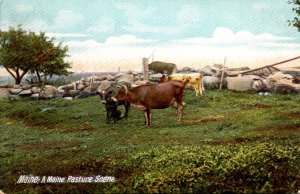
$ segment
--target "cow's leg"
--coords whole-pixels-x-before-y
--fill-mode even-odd
[[[201,88],[202,92],[205,91],[204,84],[204,80],[202,76],[201,83]]]
[[[182,116],[183,104],[182,105],[183,96],[181,95],[177,97],[176,96],[177,106],[177,121],[181,121],[182,120]]]
[[[200,84],[202,83],[199,83],[201,82],[197,83],[197,90],[198,94],[197,97],[199,94],[202,95],[202,92]]]
[[[124,104],[125,108],[125,113],[124,117],[127,118],[128,116],[128,114],[130,107],[131,104],[129,102],[125,102]]]
[[[148,126],[148,119],[147,110],[145,110],[144,113],[145,126]]]
[[[178,111],[177,109],[178,112],[177,121],[181,121],[182,119],[182,114],[183,106],[182,105],[178,105]]]
[[[117,110],[117,108],[114,108],[113,111],[113,120],[115,124],[117,120],[117,113],[118,115]]]
[[[203,94],[203,90],[204,92],[203,85],[203,81],[201,80],[199,84],[199,91],[202,96]]]
[[[147,109],[148,122],[148,126],[151,126],[152,124],[152,120],[151,109]]]
[[[202,94],[203,96],[203,93],[201,85],[199,85],[199,89],[198,90],[201,96]]]
[[[193,87],[195,88],[194,89],[196,93],[196,95],[197,97],[199,93],[199,89],[197,85]]]

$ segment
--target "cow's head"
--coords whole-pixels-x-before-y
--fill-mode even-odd
[[[183,77],[182,81],[188,83],[190,83],[192,78],[191,77],[190,75],[187,75],[183,76]]]
[[[124,86],[118,86],[118,88],[114,95],[113,95],[111,99],[115,101],[123,101],[127,99],[128,92],[128,88],[125,84]]]
[[[106,90],[102,90],[96,93],[100,96],[102,104],[106,104],[107,102],[112,101],[112,97],[116,94],[116,87],[110,86],[112,87],[108,87]]]

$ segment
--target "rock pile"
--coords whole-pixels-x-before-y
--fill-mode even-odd
[[[133,87],[146,84],[157,83],[163,75],[162,73],[155,73],[151,71],[149,73],[149,81],[144,81],[142,73],[138,72],[129,71],[126,73],[119,73],[115,75],[102,75],[83,78],[75,82],[65,85],[57,87],[50,85],[46,85],[42,87],[39,87],[32,85],[25,84],[21,85],[16,85],[12,87],[6,86],[0,86],[0,99],[19,99],[26,96],[35,99],[64,98],[69,100],[75,98],[82,98],[95,95],[97,91],[100,92],[108,88],[109,86],[117,84],[128,84]],[[243,71],[250,69],[246,67],[240,68],[226,68],[224,71],[224,78],[223,83],[229,90],[240,91],[274,92],[279,94],[294,93],[300,93],[300,81],[294,76],[290,74],[281,72],[275,72],[266,77],[254,75],[234,76]],[[210,66],[206,66],[200,69],[196,70],[193,68],[185,67],[177,71],[179,73],[191,73],[198,72],[203,75],[204,85],[205,89],[219,88],[221,82],[222,70],[222,65],[215,64]]]

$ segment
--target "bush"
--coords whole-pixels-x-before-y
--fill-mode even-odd
[[[135,163],[143,169],[144,174],[134,179],[133,184],[133,190],[143,192],[239,192],[295,192],[300,186],[300,180],[298,175],[300,170],[300,165],[299,161],[300,149],[292,149],[265,143],[260,144],[245,146],[212,146],[196,147],[184,146],[161,147],[153,149],[148,152],[139,153],[132,158]]]

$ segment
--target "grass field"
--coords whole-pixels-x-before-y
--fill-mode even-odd
[[[176,109],[153,110],[153,128],[144,128],[143,113],[134,108],[131,109],[128,120],[122,120],[114,124],[106,124],[104,107],[97,96],[69,101],[61,99],[57,100],[33,101],[29,100],[15,101],[0,101],[0,189],[7,193],[18,192],[44,192],[63,193],[68,191],[85,192],[200,192],[297,192],[300,188],[300,95],[273,95],[265,97],[250,93],[242,93],[227,91],[208,91],[201,97],[195,97],[193,91],[186,89],[184,100],[186,104],[182,123],[176,122]],[[19,175],[31,175],[40,176],[112,176],[116,178],[116,182],[110,183],[77,183],[17,184]]]

